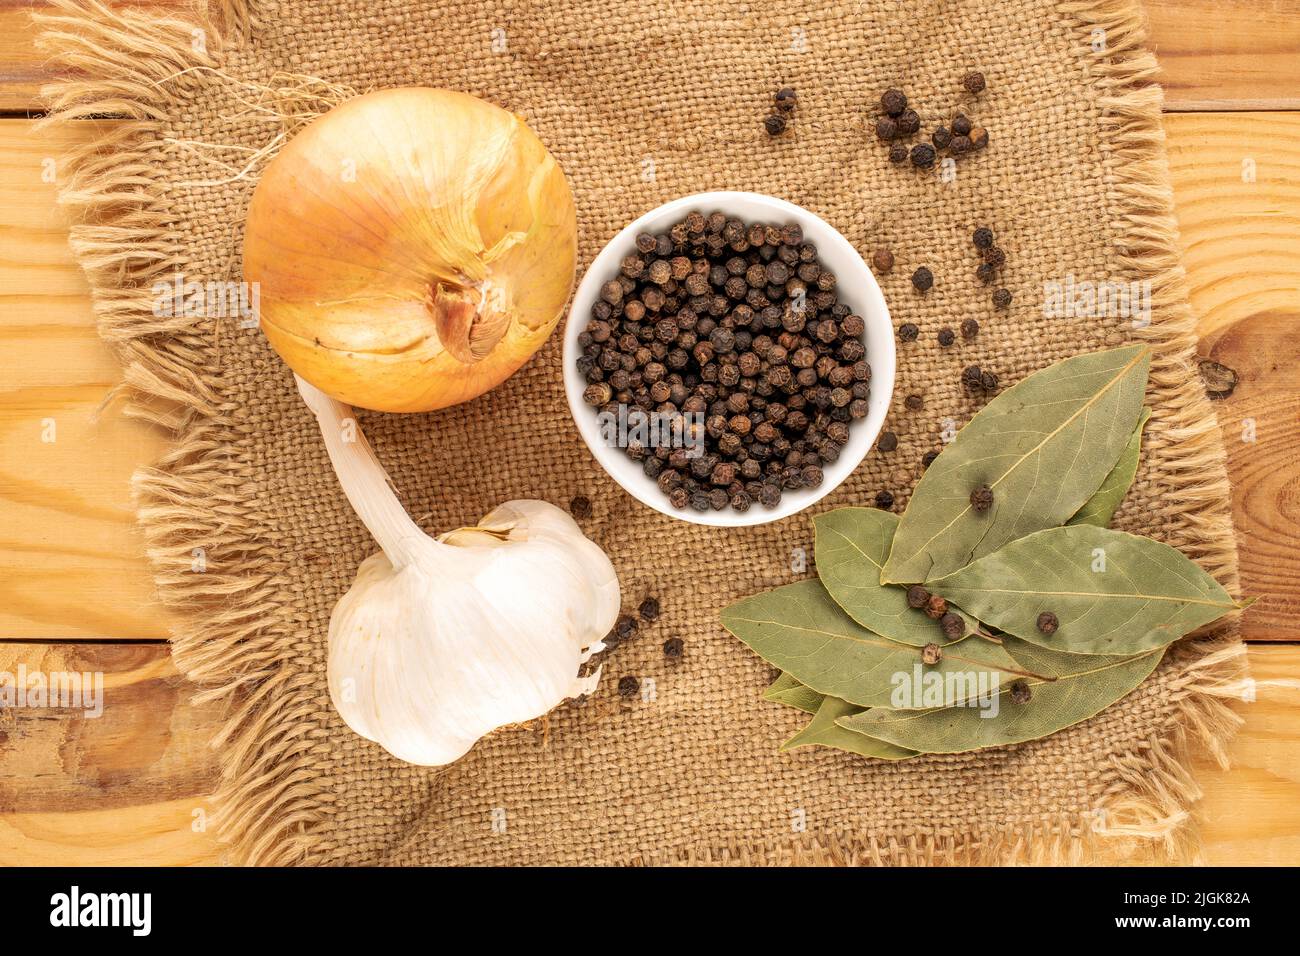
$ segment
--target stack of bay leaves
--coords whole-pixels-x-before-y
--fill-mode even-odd
[[[814,716],[782,749],[818,744],[873,758],[899,760],[925,753],[955,753],[1042,738],[1096,714],[1134,689],[1153,671],[1170,643],[1238,607],[1218,583],[1178,551],[1159,542],[1107,528],[1137,471],[1147,411],[1143,406],[1150,357],[1143,345],[1075,356],[1032,374],[994,399],[961,430],[923,474],[902,517],[874,508],[842,508],[815,517],[815,561],[818,577],[749,597],[722,611],[723,625],[782,673],[764,695]]]

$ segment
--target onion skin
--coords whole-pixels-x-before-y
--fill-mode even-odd
[[[294,371],[329,395],[348,404],[389,412],[429,411],[467,401],[495,387],[521,367],[552,333],[572,290],[576,268],[576,213],[571,191],[559,165],[519,117],[468,94],[438,89],[405,88],[375,92],[345,102],[297,133],[266,168],[252,198],[245,227],[244,278],[260,284],[261,326],[274,348]]]

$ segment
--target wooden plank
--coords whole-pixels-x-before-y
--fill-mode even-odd
[[[1216,403],[1229,459],[1244,592],[1260,599],[1244,619],[1249,639],[1300,640],[1300,424],[1300,381],[1293,372],[1300,360],[1300,184],[1300,113],[1249,113],[1167,116],[1170,166],[1192,303],[1198,316],[1202,355],[1235,370],[1239,382],[1230,396]]]
[[[176,677],[162,645],[0,645],[0,671],[16,672],[20,663],[40,672],[99,670],[105,674],[104,715],[94,720],[73,711],[14,710],[0,717],[0,860],[15,864],[220,864],[224,858],[210,831],[196,832],[195,826],[209,810],[204,797],[216,779],[212,753],[205,745],[221,716],[214,706],[189,703],[189,687]],[[1300,646],[1255,644],[1250,650],[1256,700],[1235,704],[1246,720],[1231,749],[1232,770],[1204,764],[1198,773],[1206,795],[1198,810],[1204,863],[1282,866],[1300,859]]]
[[[1167,109],[1179,111],[1231,110],[1276,110],[1300,108],[1300,0],[1148,0],[1144,5],[1147,13],[1149,43],[1159,62]]]
[[[1146,0],[1150,44],[1159,57],[1168,110],[1289,109],[1300,108],[1300,0]],[[31,11],[48,7],[48,0],[3,0],[0,4],[0,109],[19,112],[39,108],[39,87],[54,78],[54,70],[34,45],[36,30],[31,21]],[[182,12],[187,0],[155,0],[137,6],[162,9],[174,14]]]
[[[144,863],[163,865],[218,862],[222,854],[208,825],[211,809],[206,799],[217,779],[215,753],[206,745],[221,716],[217,706],[192,704],[193,687],[175,672],[166,644],[0,643],[0,682],[12,687],[24,673],[30,687],[34,674],[48,687],[58,674],[100,675],[102,692],[59,702],[79,705],[61,708],[28,699],[29,706],[0,709],[0,859],[10,865],[110,865]]]
[[[97,334],[86,283],[67,246],[67,222],[56,200],[59,157],[65,150],[95,134],[93,124],[34,134],[31,120],[0,120],[0,345],[0,638],[164,638],[168,620],[157,601],[130,499],[129,478],[137,466],[158,459],[166,445],[161,433],[110,410],[98,415],[101,404],[121,378],[119,363]]]

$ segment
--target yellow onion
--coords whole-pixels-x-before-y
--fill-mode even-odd
[[[496,386],[523,365],[550,335],[571,292],[576,266],[576,213],[571,191],[559,165],[520,117],[472,96],[448,90],[407,88],[370,93],[341,104],[294,136],[266,168],[252,198],[245,230],[244,277],[259,284],[261,326],[272,345],[298,375],[341,402],[382,411],[427,411],[467,401]]]

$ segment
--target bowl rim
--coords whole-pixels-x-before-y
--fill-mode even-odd
[[[882,290],[861,254],[842,233],[819,215],[788,200],[756,192],[725,190],[699,192],[674,199],[648,210],[618,231],[592,260],[574,292],[564,326],[562,354],[564,386],[570,411],[582,438],[601,468],[629,495],[661,514],[694,524],[715,527],[750,527],[778,521],[806,510],[836,489],[856,470],[874,444],[888,414],[895,386],[896,354],[892,323]],[[864,316],[863,344],[877,332],[867,357],[872,370],[868,417],[853,425],[846,449],[853,447],[855,451],[824,467],[826,478],[818,488],[785,492],[778,507],[768,509],[757,504],[743,514],[728,507],[720,511],[697,512],[693,509],[674,509],[653,481],[637,471],[635,481],[627,480],[610,463],[621,460],[633,464],[619,448],[602,441],[595,411],[581,399],[587,382],[577,372],[578,339],[603,282],[618,271],[618,262],[633,247],[636,233],[656,230],[660,222],[697,208],[708,213],[708,206],[727,212],[727,203],[737,201],[765,208],[772,220],[783,218],[800,223],[806,238],[814,243],[823,262],[828,248],[836,249],[834,258],[847,260],[854,275],[846,275],[842,267],[836,269],[837,288],[853,288],[854,313]],[[741,217],[750,222],[758,218],[751,211]]]

